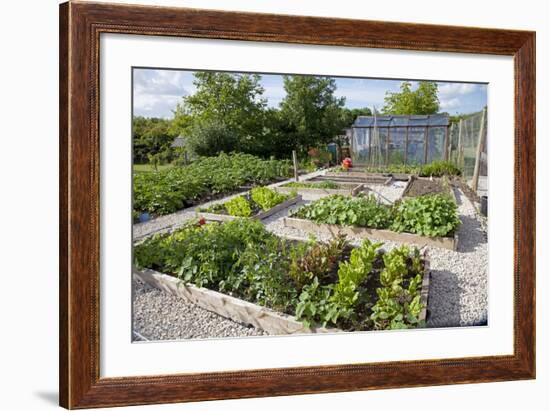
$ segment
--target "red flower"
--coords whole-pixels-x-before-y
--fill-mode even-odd
[[[203,217],[199,219],[198,224],[200,226],[202,226],[206,224],[206,219]]]

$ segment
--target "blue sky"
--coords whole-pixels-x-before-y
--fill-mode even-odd
[[[172,116],[172,111],[183,96],[192,95],[196,90],[193,84],[193,71],[157,69],[134,69],[134,115],[169,118]],[[383,106],[386,92],[394,92],[398,91],[403,80],[393,80],[345,78],[336,78],[337,89],[335,93],[340,97],[346,97],[346,107],[350,108],[375,107],[380,110]],[[487,104],[487,84],[482,84],[451,82],[438,82],[440,109],[454,115],[478,111]],[[262,75],[261,83],[264,89],[264,96],[267,100],[269,106],[276,107],[285,97],[282,75]],[[413,80],[413,88],[417,85]]]

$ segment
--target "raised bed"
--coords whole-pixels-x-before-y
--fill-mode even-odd
[[[289,199],[266,211],[262,211],[252,216],[246,218],[257,219],[264,219],[285,209],[297,203],[302,200],[301,194]],[[201,211],[197,211],[197,215],[199,218],[203,218],[210,221],[228,221],[233,220],[239,218],[243,218],[230,215],[205,212]]]
[[[183,284],[178,278],[148,269],[140,270],[134,269],[134,277],[151,286],[187,300],[202,308],[239,323],[249,324],[270,334],[279,335],[302,333],[312,333],[343,332],[336,328],[307,328],[293,317],[228,295],[190,284]]]
[[[164,291],[193,303],[202,308],[239,323],[248,324],[263,330],[272,335],[284,335],[308,333],[335,333],[344,331],[337,328],[314,327],[308,328],[291,316],[221,293],[189,284],[184,284],[175,277],[149,269],[140,270],[134,269],[134,277],[151,286]],[[429,295],[430,270],[429,261],[425,254],[424,259],[424,272],[421,293],[421,301],[423,308],[418,319],[422,322],[426,321]]]
[[[411,176],[402,194],[402,198],[409,198],[432,194],[448,193],[455,202],[456,204],[456,197],[451,184],[441,178],[430,180],[431,178]],[[422,185],[418,189],[414,185]]]
[[[294,228],[309,233],[322,233],[334,236],[341,234],[345,235],[349,237],[393,241],[415,245],[419,247],[429,246],[442,248],[456,251],[458,243],[458,236],[456,232],[453,237],[429,237],[408,233],[400,233],[389,230],[350,226],[344,226],[332,224],[319,224],[309,220],[290,217],[284,217],[283,222],[284,226]]]
[[[347,188],[331,189],[300,187],[299,188],[293,187],[277,186],[272,188],[277,191],[281,193],[289,194],[293,192],[296,192],[301,195],[309,195],[307,194],[323,196],[334,195],[347,195],[356,196],[363,188],[363,184],[359,184],[355,183],[352,184],[340,183],[340,186]],[[304,182],[308,182],[311,180],[303,181]]]

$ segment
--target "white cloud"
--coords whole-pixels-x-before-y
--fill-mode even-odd
[[[189,95],[195,93],[195,88],[192,84],[191,80],[190,73],[184,71],[168,70],[136,69],[134,72],[134,114],[155,117],[171,117],[172,111],[183,96]]]
[[[440,108],[444,110],[454,109],[459,108],[461,104],[460,99],[455,97],[456,98],[444,99],[440,99]]]
[[[439,96],[443,98],[451,96],[464,95],[472,93],[476,91],[478,87],[478,84],[464,83],[446,83],[438,87]]]

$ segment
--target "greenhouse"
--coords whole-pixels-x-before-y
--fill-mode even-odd
[[[352,125],[351,154],[355,163],[376,166],[380,166],[392,164],[425,164],[437,160],[448,159],[448,148],[450,120],[448,114],[434,114],[432,115],[392,115],[370,116],[359,116]]]

